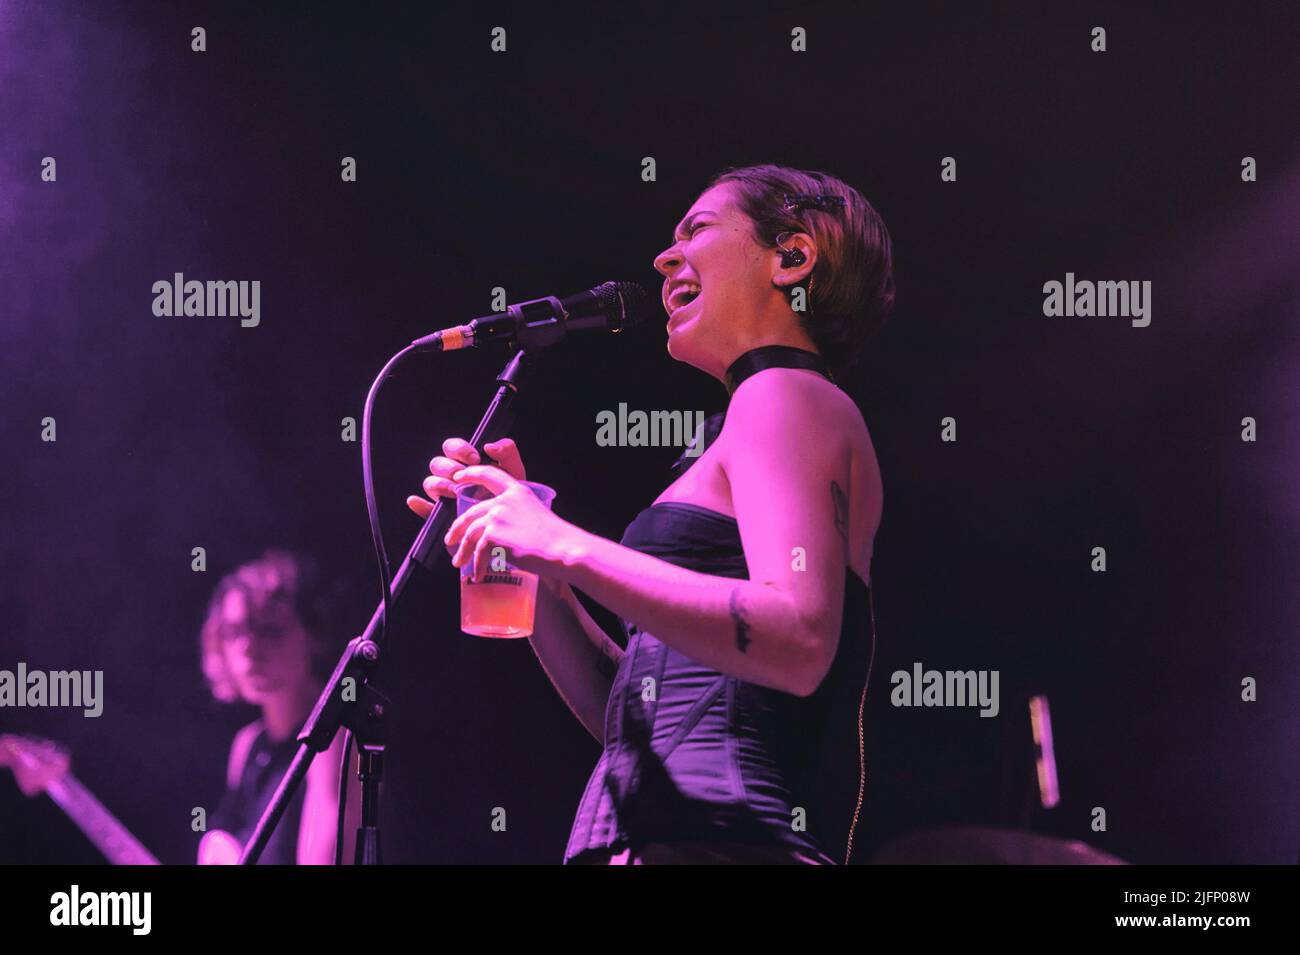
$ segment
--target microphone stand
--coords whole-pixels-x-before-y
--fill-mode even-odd
[[[381,661],[379,634],[384,621],[384,604],[381,600],[363,633],[349,642],[297,738],[298,750],[261,817],[240,859],[240,865],[255,865],[314,758],[329,746],[341,724],[352,731],[358,746],[358,776],[362,783],[361,817],[354,859],[355,864],[381,865],[379,817],[379,785],[382,775],[386,738],[385,716],[390,702],[369,683]],[[489,460],[483,446],[506,435],[513,423],[513,401],[536,361],[534,353],[520,347],[496,379],[499,387],[470,440],[484,462]],[[441,541],[455,516],[455,503],[439,497],[390,585],[390,605],[394,606],[419,566],[432,573],[443,559],[451,559]]]

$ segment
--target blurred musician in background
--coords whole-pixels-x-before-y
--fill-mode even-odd
[[[235,864],[297,750],[296,738],[320,693],[344,641],[333,632],[337,626],[336,587],[326,587],[313,558],[283,550],[269,550],[258,559],[240,566],[217,583],[200,634],[201,664],[211,692],[222,703],[244,703],[260,710],[260,716],[236,732],[227,758],[226,787],[215,810],[210,813],[198,850],[199,864]],[[159,864],[157,860],[71,772],[67,750],[48,741],[0,735],[0,766],[11,768],[22,791],[30,797],[46,792],[113,864]],[[338,782],[344,735],[340,732],[326,751],[317,755],[260,857],[261,864],[328,864],[334,862],[338,811]],[[351,862],[360,810],[359,783],[350,771],[343,861]]]
[[[315,703],[345,641],[334,633],[336,610],[315,561],[305,555],[271,549],[258,559],[243,565],[222,579],[212,596],[200,640],[203,671],[214,696],[221,702],[250,704],[260,709],[260,716],[236,733],[229,752],[225,794],[208,821],[210,830],[200,848],[200,863],[233,861],[249,838],[297,750],[297,735]],[[326,751],[318,755],[260,857],[264,864],[329,864],[334,860],[338,807],[338,782],[344,735],[340,732]],[[351,774],[343,860],[350,863],[360,804],[355,774]]]

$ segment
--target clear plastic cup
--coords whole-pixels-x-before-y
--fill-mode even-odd
[[[524,638],[533,633],[539,579],[537,575],[519,569],[508,563],[504,547],[494,554],[489,548],[486,573],[477,581],[470,580],[471,566],[469,562],[460,568],[461,612],[461,628],[466,634],[494,638]],[[466,484],[457,487],[457,515],[462,514],[477,503],[496,496],[482,485]],[[549,508],[552,504],[556,494],[555,490],[540,483],[525,481],[525,485]]]

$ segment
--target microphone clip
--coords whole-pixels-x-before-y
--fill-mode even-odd
[[[467,324],[451,327],[415,340],[412,344],[416,351],[450,351],[473,347],[499,340],[509,340],[521,349],[540,349],[557,343],[565,337],[567,330],[568,313],[559,299],[553,295],[510,305],[504,313],[474,320]]]

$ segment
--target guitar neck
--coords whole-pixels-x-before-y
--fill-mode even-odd
[[[48,794],[113,865],[160,865],[158,861],[92,793],[70,772],[46,786]]]

